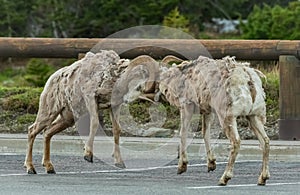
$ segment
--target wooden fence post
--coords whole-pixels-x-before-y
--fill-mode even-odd
[[[279,58],[280,80],[280,92],[279,97],[280,95],[279,102],[280,111],[279,128],[279,135],[280,139],[287,140],[300,140],[300,62],[295,56],[287,55],[281,55]]]

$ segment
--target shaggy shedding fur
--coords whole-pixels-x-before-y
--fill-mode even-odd
[[[39,108],[35,122],[28,128],[28,145],[26,157],[24,165],[27,169],[27,173],[36,173],[32,161],[32,149],[34,140],[37,134],[44,130],[44,144],[43,165],[48,173],[55,173],[54,168],[50,160],[50,141],[52,136],[61,131],[71,126],[82,116],[88,112],[90,116],[90,132],[88,140],[85,145],[85,154],[84,158],[89,162],[93,162],[93,143],[96,132],[99,127],[98,112],[98,108],[110,108],[111,96],[112,89],[116,81],[119,77],[123,69],[127,67],[130,61],[124,60],[120,60],[119,56],[113,51],[103,51],[95,54],[88,52],[83,59],[77,61],[71,65],[60,69],[50,76],[40,97]],[[113,126],[113,133],[115,137],[115,143],[114,154],[116,166],[125,167],[120,154],[119,147],[119,141],[120,127],[111,113],[111,118]]]
[[[210,145],[210,127],[214,117],[215,112],[223,129],[231,144],[231,150],[227,166],[222,176],[219,181],[219,185],[226,185],[229,180],[233,177],[233,166],[240,147],[240,138],[238,134],[236,118],[240,116],[244,116],[248,119],[251,130],[255,133],[259,140],[263,151],[263,164],[261,173],[258,180],[258,185],[265,185],[266,181],[270,177],[268,164],[269,160],[269,139],[264,130],[264,124],[266,120],[266,116],[265,95],[260,77],[265,77],[260,71],[249,67],[249,63],[236,62],[234,57],[226,57],[220,60],[216,60],[201,56],[197,60],[191,61],[185,61],[167,56],[162,61],[163,67],[160,67],[158,83],[158,91],[154,98],[157,101],[161,95],[165,99],[171,104],[180,109],[181,121],[180,132],[181,140],[179,150],[178,175],[186,171],[188,162],[186,150],[186,145],[187,131],[189,128],[193,113],[196,113],[199,108],[202,115],[202,129],[207,155],[208,172],[216,169],[216,159]],[[181,62],[181,64],[167,68],[163,62],[175,62]]]
[[[269,152],[269,139],[264,130],[266,108],[264,99],[265,95],[260,78],[263,74],[257,70],[250,68],[248,63],[244,63],[236,62],[234,58],[230,57],[226,57],[220,60],[214,60],[206,57],[200,56],[196,61],[186,62],[174,67],[161,69],[160,78],[159,90],[169,102],[179,108],[181,112],[181,132],[180,156],[178,166],[178,174],[182,173],[187,170],[186,137],[192,115],[197,107],[201,108],[199,113],[203,114],[202,120],[202,131],[206,147],[208,167],[208,171],[213,171],[216,167],[215,158],[210,146],[210,127],[214,114],[213,109],[216,113],[220,123],[226,135],[230,140],[232,146],[228,163],[224,173],[219,182],[220,185],[226,185],[233,175],[233,166],[240,147],[240,138],[238,134],[236,120],[237,116],[246,116],[249,122],[250,127],[257,136],[261,144],[263,151],[263,165],[261,174],[258,180],[258,185],[265,185],[266,180],[270,177],[268,164]]]

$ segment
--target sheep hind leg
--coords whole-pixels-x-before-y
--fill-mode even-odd
[[[50,148],[51,138],[56,134],[73,125],[74,123],[74,122],[73,118],[68,119],[64,117],[65,118],[61,117],[59,119],[52,124],[48,130],[44,132],[44,152],[43,157],[42,164],[45,168],[46,172],[49,174],[54,174],[56,173],[54,169],[54,167],[50,159]]]
[[[264,125],[263,127],[264,121],[264,117],[254,116],[249,116],[248,118],[250,126],[251,129],[253,130],[257,137],[261,145],[263,152],[263,158],[262,171],[258,179],[258,185],[265,185],[267,180],[270,178],[269,167],[268,165],[269,161],[269,152],[270,148],[269,143],[269,139],[265,131],[264,130]]]
[[[187,156],[186,147],[187,132],[190,126],[190,124],[194,111],[194,105],[192,104],[186,104],[181,110],[181,120],[180,137],[181,141],[180,142],[179,153],[179,157],[177,174],[181,174],[187,171],[188,160]]]
[[[84,153],[84,159],[87,161],[92,163],[93,161],[93,151],[94,139],[98,129],[100,125],[98,114],[98,106],[95,97],[88,97],[85,101],[90,117],[90,123],[89,136],[84,148],[85,152]]]
[[[228,182],[233,176],[233,169],[234,165],[238,152],[240,148],[240,142],[241,142],[237,129],[236,117],[227,117],[225,120],[224,124],[224,128],[226,135],[230,141],[231,145],[230,157],[229,158],[227,165],[223,174],[219,181],[219,185],[225,186]]]
[[[213,119],[213,115],[212,113],[210,114],[204,114],[202,117],[202,132],[204,139],[207,156],[207,162],[208,172],[213,171],[216,169],[216,159],[214,154],[211,148],[210,139],[210,131],[211,123]]]
[[[119,144],[120,134],[121,130],[119,125],[118,122],[118,116],[119,108],[115,108],[114,110],[114,114],[112,110],[110,112],[110,116],[112,124],[112,128],[114,140],[114,145],[113,154],[115,166],[122,169],[125,168],[126,168],[126,166],[122,159]],[[115,113],[115,117],[114,115]]]

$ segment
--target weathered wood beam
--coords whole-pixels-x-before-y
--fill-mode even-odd
[[[296,58],[294,56],[282,55],[279,60],[280,80],[280,93],[279,104],[280,112],[279,127],[279,131],[280,139],[289,140],[300,140],[300,61]]]
[[[239,59],[244,60],[278,60],[280,55],[292,55],[300,59],[300,41],[276,40],[224,40],[174,39],[104,39],[72,38],[4,38],[6,37],[0,39],[0,57],[24,57],[28,58],[32,57],[41,58],[77,58],[79,53],[85,53],[89,51],[93,48],[102,49],[111,49],[116,51],[124,58],[133,58],[139,55],[146,54],[158,59],[170,54],[184,58],[193,59],[197,57],[201,54],[206,56],[207,52],[214,58],[220,58],[228,55],[235,56]]]

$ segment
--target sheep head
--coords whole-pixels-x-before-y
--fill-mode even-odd
[[[143,99],[148,99],[144,96],[141,96],[141,94],[147,94],[155,92],[156,81],[159,73],[159,63],[149,56],[145,55],[137,57],[131,61],[121,74],[120,78],[117,82],[114,88],[113,93],[112,100],[112,104],[120,104],[123,102],[131,102],[138,98]]]

